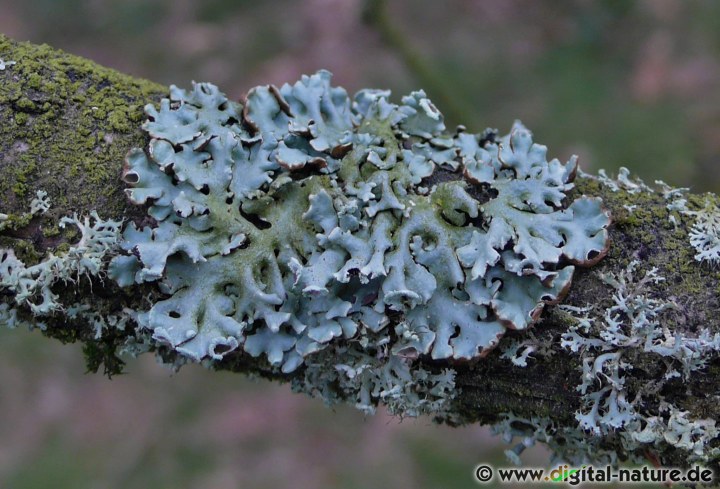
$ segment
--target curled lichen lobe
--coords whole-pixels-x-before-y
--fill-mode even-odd
[[[152,137],[147,149],[130,151],[123,176],[131,202],[145,206],[157,225],[140,229],[131,224],[125,231],[122,245],[128,254],[113,261],[110,274],[123,286],[155,281],[167,296],[138,317],[156,340],[193,359],[220,358],[239,347],[254,356],[262,355],[286,372],[293,371],[311,355],[330,346],[353,345],[367,352],[410,359],[428,355],[435,359],[471,359],[488,354],[507,328],[524,329],[536,321],[544,304],[559,301],[568,289],[575,266],[596,263],[607,251],[609,218],[599,199],[583,197],[567,202],[577,166],[574,156],[567,164],[546,159],[546,147],[533,142],[531,133],[518,122],[505,137],[446,132],[441,114],[420,90],[402,98],[400,106],[389,101],[388,91],[364,90],[351,99],[343,89],[330,86],[330,73],[320,72],[291,85],[252,88],[243,104],[232,102],[211,84],[196,84],[190,92],[174,88],[159,107],[147,106],[148,119],[143,128]],[[432,175],[440,169],[457,175],[455,180],[433,183]],[[473,196],[480,187],[492,198],[481,201]]]

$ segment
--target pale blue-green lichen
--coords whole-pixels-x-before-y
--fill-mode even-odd
[[[16,219],[13,219],[7,214],[0,212],[0,231],[12,227],[28,223],[34,217],[40,214],[44,214],[50,209],[50,200],[47,194],[44,190],[38,190],[36,193],[36,197],[31,201],[29,212],[24,213]]]
[[[398,106],[388,101],[388,92],[365,89],[351,100],[343,89],[332,87],[326,71],[281,88],[259,87],[251,90],[244,105],[227,100],[212,84],[196,84],[190,92],[175,88],[158,109],[149,105],[146,130],[152,138],[147,152],[136,150],[129,155],[124,178],[132,186],[127,193],[133,202],[147,205],[158,226],[126,229],[123,246],[130,254],[114,261],[110,273],[123,285],[156,280],[169,298],[156,303],[142,319],[156,340],[193,359],[220,358],[239,347],[291,373],[303,363],[305,358],[340,341],[370,342],[369,338],[382,330],[392,354],[412,358],[425,354],[435,359],[473,359],[492,350],[507,327],[524,329],[536,320],[544,303],[558,301],[569,285],[575,264],[592,264],[606,253],[608,217],[597,199],[582,197],[567,204],[565,194],[571,189],[577,162],[546,161],[546,147],[533,143],[530,132],[517,122],[510,134],[494,142],[464,133],[447,136],[441,115],[421,91],[412,93]],[[467,181],[441,182],[420,193],[416,189],[441,166],[451,171],[461,166]],[[387,331],[391,314],[400,314],[397,338]],[[470,186],[494,194],[486,202],[472,196]]]
[[[304,365],[303,377],[295,377],[296,389],[328,396],[327,387],[367,411],[379,400],[399,414],[439,413],[454,393],[453,370],[424,369],[416,358],[471,360],[488,354],[507,328],[524,329],[536,322],[544,304],[558,302],[569,288],[575,265],[590,265],[606,254],[609,217],[596,198],[565,199],[577,170],[575,157],[566,164],[546,159],[546,148],[533,142],[530,132],[518,123],[501,139],[495,132],[446,134],[442,116],[421,90],[403,98],[401,106],[389,102],[389,92],[364,89],[351,100],[343,89],[330,86],[330,74],[322,71],[291,86],[253,88],[244,104],[231,102],[211,84],[198,84],[190,91],[176,89],[158,107],[148,106],[145,129],[152,138],[147,150],[132,150],[123,175],[131,201],[145,206],[157,225],[140,229],[130,224],[119,239],[120,222],[63,217],[60,223],[77,225],[83,237],[67,251],[49,255],[37,265],[26,266],[10,248],[1,251],[0,284],[17,306],[28,308],[37,318],[58,314],[92,323],[99,337],[110,327],[123,329],[132,318],[140,329],[138,351],[152,347],[141,332],[149,332],[155,344],[168,345],[178,353],[177,362],[220,359],[239,347],[252,356],[262,356],[285,373]],[[106,272],[122,286],[153,281],[167,297],[144,311],[126,311],[112,321],[94,316],[85,303],[59,304],[53,286],[85,277],[105,277],[107,261],[120,247],[127,253],[113,259]],[[46,211],[49,203],[39,194],[29,215]],[[314,368],[327,356],[339,358],[328,372]],[[14,321],[10,305],[2,313]]]
[[[629,453],[640,452],[644,445],[656,447],[664,443],[689,451],[688,459],[708,460],[716,458],[720,453],[709,445],[720,433],[711,419],[690,419],[688,413],[667,402],[658,393],[661,384],[677,376],[687,381],[692,373],[705,368],[709,359],[720,354],[720,334],[700,328],[691,336],[671,331],[667,324],[666,314],[678,307],[670,300],[663,300],[652,297],[652,287],[665,281],[654,268],[640,274],[639,262],[633,261],[626,270],[616,274],[601,274],[601,279],[613,290],[612,305],[599,312],[592,305],[585,308],[559,306],[574,316],[577,322],[562,337],[562,346],[581,355],[581,383],[577,388],[583,397],[583,408],[577,413],[578,429],[598,438],[614,433],[620,433],[623,448]],[[644,356],[665,368],[655,385],[647,385],[647,392],[640,391],[630,394],[626,386],[625,373],[632,369],[635,362]],[[659,397],[662,402],[658,406],[650,407],[642,401],[645,394]]]
[[[670,220],[675,226],[679,225],[676,215],[694,217],[688,233],[690,244],[696,251],[695,260],[716,267],[720,264],[720,211],[712,198],[706,198],[703,207],[698,210],[693,210],[689,207],[687,198],[688,188],[674,188],[662,181],[656,181],[664,198],[667,202],[666,207],[670,213]]]
[[[716,267],[720,264],[720,209],[712,202],[708,200],[702,209],[695,211],[685,210],[682,214],[693,216],[695,219],[689,232],[690,244],[697,252],[695,256],[696,261],[707,263],[711,266]]]
[[[81,234],[80,240],[63,252],[51,253],[43,260],[35,265],[27,266],[17,257],[13,249],[0,247],[0,290],[7,290],[11,295],[11,301],[17,306],[27,307],[36,317],[46,316],[59,311],[64,311],[66,307],[58,301],[58,295],[52,290],[55,285],[61,283],[76,282],[83,277],[102,277],[108,261],[118,251],[117,244],[121,236],[120,231],[121,221],[102,220],[95,211],[90,216],[79,220],[78,216],[61,218],[59,226],[64,227],[68,224],[76,226]],[[32,206],[39,212],[45,212],[49,203],[38,194],[38,203],[34,200]]]
[[[446,134],[442,116],[421,90],[404,97],[400,106],[390,102],[388,91],[362,90],[352,100],[343,89],[330,86],[330,73],[320,72],[291,85],[254,87],[243,104],[230,101],[212,84],[196,84],[189,92],[173,87],[170,98],[146,108],[149,118],[144,127],[152,139],[147,150],[132,150],[123,175],[131,201],[146,206],[158,225],[141,229],[129,225],[121,245],[127,253],[111,262],[110,275],[122,286],[155,281],[167,297],[136,317],[155,341],[194,361],[218,360],[236,349],[264,358],[286,374],[304,366],[294,388],[321,395],[328,401],[352,398],[366,412],[379,400],[399,414],[437,413],[453,393],[452,372],[424,371],[416,358],[471,360],[488,354],[507,328],[525,329],[537,320],[544,304],[558,302],[569,287],[575,265],[592,265],[606,253],[609,218],[599,199],[584,197],[566,202],[577,167],[575,157],[566,164],[546,159],[546,147],[534,143],[530,132],[518,123],[501,139],[495,132]],[[465,174],[449,178],[431,179],[436,172]]]
[[[582,176],[596,179],[613,192],[625,191],[631,194],[635,194],[643,192],[653,192],[653,189],[647,185],[639,178],[631,179],[630,176],[630,170],[624,167],[620,167],[616,178],[609,177],[604,169],[599,169],[597,175],[591,175],[583,172]]]
[[[16,61],[10,60],[6,60],[0,59],[0,71],[4,71],[7,68],[16,64]]]

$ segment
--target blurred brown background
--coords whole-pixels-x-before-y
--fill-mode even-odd
[[[449,127],[462,123],[475,132],[490,126],[505,131],[518,117],[561,159],[578,153],[586,171],[626,166],[650,182],[658,178],[702,192],[720,189],[720,3],[709,0],[474,0],[391,0],[382,12],[378,0],[126,0],[119,2],[96,0],[0,0],[0,32],[17,39],[49,44],[134,75],[187,87],[191,80],[214,82],[235,99],[257,84],[293,82],[302,74],[327,67],[351,93],[363,87],[391,88],[396,96],[423,87],[446,115]],[[475,487],[471,474],[480,461],[506,465],[502,452],[504,445],[479,426],[455,430],[432,425],[428,419],[398,421],[381,412],[370,419],[348,407],[330,412],[321,402],[289,393],[289,388],[190,367],[173,376],[149,358],[129,362],[128,374],[109,381],[99,375],[85,375],[80,347],[60,345],[27,332],[0,330],[0,488],[67,488],[164,487],[187,488],[446,488]],[[546,465],[547,453],[535,448],[525,459],[528,465]]]

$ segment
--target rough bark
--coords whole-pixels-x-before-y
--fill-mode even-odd
[[[34,218],[26,225],[0,232],[0,248],[13,248],[30,262],[74,239],[71,233],[56,233],[54,225],[61,216],[86,214],[95,209],[105,218],[144,221],[144,210],[127,202],[120,177],[124,155],[133,147],[145,147],[147,140],[140,127],[145,103],[156,103],[169,91],[163,86],[114,72],[88,61],[47,47],[19,43],[0,36],[0,59],[17,63],[0,72],[0,207],[5,213],[22,215],[39,188],[48,192],[53,204],[50,214]],[[609,304],[612,290],[599,279],[598,272],[621,272],[634,258],[641,261],[645,270],[656,266],[666,281],[653,292],[659,298],[674,301],[679,307],[670,317],[672,329],[690,333],[701,327],[718,332],[718,272],[696,261],[688,237],[689,219],[680,219],[677,227],[670,222],[666,201],[660,193],[613,191],[593,178],[579,178],[575,192],[602,197],[613,218],[610,253],[599,265],[577,272],[570,294],[563,303],[577,306]],[[556,308],[548,308],[532,332],[538,340],[552,346],[553,355],[537,355],[526,368],[515,367],[497,351],[474,364],[456,365],[459,394],[451,407],[454,421],[460,423],[496,421],[501,413],[511,412],[521,417],[547,416],[559,424],[576,426],[575,413],[581,407],[579,357],[559,347],[559,337],[568,328],[569,316]],[[720,406],[715,399],[720,377],[720,363],[713,359],[705,369],[695,373],[689,381],[670,380],[661,388],[664,398],[697,418],[720,419]],[[122,364],[114,352],[124,339],[123,333],[112,333],[97,341],[89,324],[69,323],[59,320],[50,322],[44,334],[65,341],[83,341],[91,370],[103,365],[108,374],[118,372]],[[107,280],[60,291],[72,297],[90,293],[98,311],[115,312],[125,307],[144,309],[146,293],[152,293],[151,287],[122,290]],[[234,352],[215,367],[240,372],[252,372],[282,380],[264,361]],[[626,376],[628,392],[633,393],[659,375],[657,363],[639,361]],[[683,454],[670,449],[660,455],[665,465],[684,465]],[[700,208],[708,197],[690,194],[688,206]],[[521,338],[527,333],[519,332],[507,336]]]

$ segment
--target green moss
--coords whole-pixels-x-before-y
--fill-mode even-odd
[[[20,111],[29,112],[35,111],[37,108],[34,102],[26,97],[23,97],[15,103],[16,109]]]
[[[41,88],[42,88],[43,81],[41,76],[37,73],[33,73],[28,77],[26,85],[29,89],[30,88],[37,90]]]
[[[118,107],[110,112],[108,116],[108,122],[111,128],[115,131],[123,132],[127,132],[131,130],[133,125],[129,122],[128,113],[129,108]]]
[[[109,218],[122,216],[128,213],[119,178],[125,155],[130,148],[144,145],[145,138],[136,122],[143,119],[143,107],[147,103],[159,100],[167,90],[159,85],[126,76],[83,59],[48,47],[16,42],[0,35],[0,57],[18,62],[0,73],[0,120],[13,120],[14,124],[0,124],[0,200],[5,213],[20,213],[27,208],[34,189],[41,188],[47,190],[57,215],[86,214],[95,208]]]
[[[56,247],[56,251],[59,252],[66,252],[69,250],[70,246],[68,243],[63,243]]]
[[[36,251],[34,247],[29,243],[25,241],[20,241],[16,242],[12,242],[12,246],[17,257],[21,260],[28,265],[32,265],[37,263],[42,259],[42,255]],[[0,241],[0,247],[8,246],[1,241]]]
[[[21,126],[25,125],[29,119],[29,116],[25,113],[20,112],[16,114],[14,118],[16,125]]]
[[[54,226],[52,227],[46,227],[42,229],[43,236],[47,238],[58,236],[61,234],[61,230]]]
[[[69,243],[78,237],[58,231],[57,220],[59,216],[86,215],[95,209],[106,218],[131,218],[143,212],[127,205],[119,178],[126,152],[133,147],[145,146],[146,139],[140,128],[145,104],[157,101],[168,92],[163,86],[124,75],[49,47],[16,42],[0,35],[0,58],[14,60],[18,63],[0,72],[0,120],[11,122],[0,125],[0,212],[8,215],[10,222],[0,234],[0,247],[12,248],[28,266],[46,257],[47,248],[58,254],[69,249]],[[84,341],[89,368],[94,371],[103,362],[108,373],[117,373],[121,365],[113,353],[124,338],[109,338],[101,343],[93,341],[92,328],[85,324],[69,324],[67,320],[53,319],[48,322],[45,334],[65,342]],[[26,213],[36,189],[46,190],[52,203],[52,213],[32,220]],[[80,290],[75,286],[55,291],[71,302],[76,295],[92,296],[92,290]],[[95,303],[100,310],[116,310],[116,296]]]

